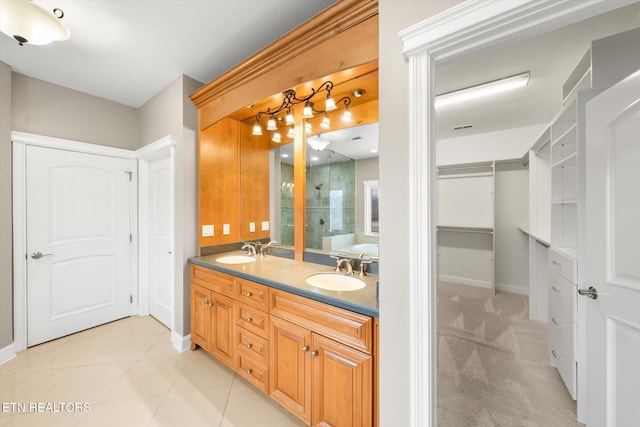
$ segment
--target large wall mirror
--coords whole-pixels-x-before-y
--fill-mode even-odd
[[[307,251],[334,253],[345,253],[352,256],[378,257],[377,189],[378,171],[378,123],[373,123],[319,134],[307,138],[306,165],[305,242]],[[294,190],[293,144],[287,144],[274,149],[273,178],[278,191],[272,191],[271,205],[275,214],[273,238],[278,238],[282,245],[293,246],[294,242]]]
[[[377,66],[375,62],[291,88],[298,98],[321,88],[313,99],[313,117],[303,118],[304,103],[272,113],[284,102],[287,91],[253,103],[229,116],[242,123],[240,159],[242,165],[246,152],[256,159],[256,147],[268,147],[269,154],[264,161],[269,163],[269,183],[270,239],[279,241],[282,247],[292,247],[297,252],[346,253],[350,256],[365,256],[373,258],[378,257],[377,218],[372,222],[371,218],[377,215],[377,186],[370,185],[378,180]],[[257,167],[254,160],[251,167],[241,167],[241,186],[252,182],[251,171]],[[330,87],[331,95],[338,105],[335,110],[323,111],[329,96],[326,87]],[[241,206],[247,203],[244,199],[262,196],[242,190]],[[240,237],[245,241],[253,239],[252,228],[246,230]],[[302,153],[306,157],[303,175],[295,170],[302,169]],[[348,110],[351,116],[351,121],[345,121],[343,115]],[[300,229],[304,229],[304,244],[300,244]],[[295,117],[289,124],[289,111]],[[304,194],[295,184],[304,188]],[[330,86],[323,86],[328,81],[332,82]]]

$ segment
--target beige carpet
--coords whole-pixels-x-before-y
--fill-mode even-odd
[[[438,290],[438,426],[554,426],[583,426],[576,422],[576,404],[571,398],[556,369],[550,367],[547,346],[547,324],[528,320],[528,297],[499,291],[494,297],[488,290],[468,286],[440,283]]]

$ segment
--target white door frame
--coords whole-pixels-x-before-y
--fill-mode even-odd
[[[26,203],[26,146],[37,146],[54,149],[58,149],[82,153],[129,159],[133,173],[132,178],[133,182],[131,194],[131,219],[133,238],[133,244],[131,252],[131,282],[132,292],[138,289],[137,264],[137,239],[135,235],[138,214],[137,207],[137,162],[133,151],[56,138],[13,131],[11,135],[13,146],[13,265],[14,337],[13,341],[14,351],[18,352],[27,348],[27,282]],[[131,310],[131,315],[137,314],[137,306],[134,301]]]
[[[436,382],[437,378],[435,317],[437,253],[435,249],[437,204],[435,150],[435,65],[464,55],[476,53],[490,47],[526,38],[582,20],[628,4],[603,0],[587,0],[579,2],[568,0],[519,0],[503,1],[469,0],[400,32],[403,45],[402,52],[408,62],[409,144],[409,199],[413,201],[409,206],[409,314],[410,318],[409,331],[410,347],[409,356],[410,426],[436,426]],[[578,420],[584,412],[584,399],[578,399]]]
[[[175,198],[175,153],[176,141],[173,136],[168,136],[147,145],[136,152],[138,160],[139,180],[139,281],[138,307],[140,315],[148,315],[150,310],[150,286],[149,269],[150,257],[149,236],[150,218],[149,205],[150,185],[149,166],[150,162],[166,155],[170,154],[171,176],[171,198],[174,209],[171,215],[171,229],[172,241],[171,256],[172,260],[171,275],[171,296],[172,318],[170,328],[174,331],[175,299]]]

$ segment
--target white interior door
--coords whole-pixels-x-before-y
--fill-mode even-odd
[[[581,291],[593,286],[597,291],[597,299],[584,299],[587,322],[586,326],[587,400],[587,422],[589,426],[637,426],[640,419],[640,400],[638,392],[640,381],[640,126],[640,70],[607,90],[587,104],[586,129],[586,223],[587,255],[586,280],[580,284]]]
[[[33,146],[26,149],[26,202],[28,263],[27,268],[27,345],[30,346],[130,315],[131,271],[130,238],[131,227],[130,210],[130,176],[125,172],[130,171],[130,160]]]
[[[150,314],[171,329],[172,325],[172,310],[173,304],[172,300],[173,256],[173,217],[172,188],[171,157],[168,153],[167,155],[150,162],[149,167],[149,255],[150,259],[149,266],[149,279],[150,295],[149,306]]]

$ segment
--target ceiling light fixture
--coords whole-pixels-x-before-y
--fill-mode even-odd
[[[349,118],[351,113],[347,110],[351,102],[351,98],[346,96],[336,101],[331,97],[331,90],[335,87],[332,81],[325,81],[316,89],[312,89],[309,95],[299,98],[294,89],[289,89],[283,92],[284,97],[280,106],[261,111],[256,114],[256,122],[253,128],[252,135],[262,135],[262,130],[260,120],[263,115],[268,115],[269,119],[267,125],[267,130],[277,130],[277,125],[276,120],[283,120],[279,113],[287,114],[284,120],[287,126],[295,125],[295,118],[291,113],[291,108],[299,104],[303,104],[304,106],[302,115],[304,119],[309,119],[313,118],[315,114],[325,114],[325,118],[321,121],[321,128],[326,129],[324,126],[330,126],[330,122],[328,118],[327,112],[337,109],[339,104],[343,102],[347,111],[345,112]],[[311,99],[321,92],[326,92],[325,110],[320,110],[316,109]],[[311,133],[311,123],[305,122],[305,133]]]
[[[0,15],[2,18],[0,21],[0,31],[15,39],[21,46],[25,44],[40,45],[50,44],[53,41],[63,41],[69,39],[70,35],[70,31],[61,21],[64,15],[63,11],[57,8],[50,12],[32,1],[24,0],[2,0],[0,3]]]
[[[315,136],[317,137],[309,138],[307,140],[308,144],[316,151],[321,151],[327,147],[330,143],[330,140],[329,140],[325,138],[321,138],[320,136]]]
[[[435,107],[438,108],[448,105],[459,103],[486,96],[495,94],[514,89],[527,86],[530,76],[530,72],[526,72],[466,88],[450,92],[436,96],[435,103]]]

